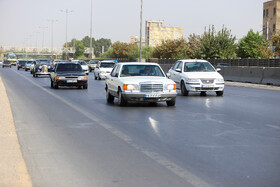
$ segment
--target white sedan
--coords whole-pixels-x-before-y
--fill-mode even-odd
[[[155,63],[139,63],[130,62],[128,63],[119,63],[115,66],[113,70],[106,80],[105,85],[107,102],[113,103],[114,97],[118,97],[118,104],[121,106],[125,106],[129,101],[154,103],[164,101],[166,102],[168,106],[174,106],[176,101],[177,92],[176,91],[176,86],[175,82],[167,78],[165,74],[159,65]]]
[[[170,77],[170,79],[174,80],[176,82],[177,86],[177,87],[181,89],[181,93],[186,96],[188,95],[190,91],[195,92],[200,92],[202,96],[207,94],[205,93],[209,91],[216,92],[217,97],[218,96],[222,96],[224,91],[224,80],[222,76],[217,72],[221,70],[218,67],[217,71],[208,61],[204,60],[178,60],[172,67],[169,71]]]
[[[114,67],[116,63],[112,61],[99,61],[97,65],[94,70],[94,74],[95,80],[100,79],[98,80],[104,79],[109,76]]]
[[[71,62],[76,62],[80,63],[81,66],[85,74],[88,75],[89,73],[89,68],[87,63],[83,60],[71,60]]]

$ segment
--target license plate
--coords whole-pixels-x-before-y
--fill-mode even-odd
[[[200,87],[205,88],[213,88],[215,86],[211,85],[203,85]]]
[[[77,83],[77,80],[67,80],[67,83]]]
[[[144,97],[147,98],[156,98],[161,97],[161,94],[153,93],[151,94],[145,94]]]

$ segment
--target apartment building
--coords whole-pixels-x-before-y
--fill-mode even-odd
[[[280,0],[272,0],[263,3],[263,34],[267,40],[271,40],[271,38],[275,33],[279,33],[280,31]]]

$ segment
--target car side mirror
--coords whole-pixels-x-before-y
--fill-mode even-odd
[[[177,72],[181,73],[182,71],[182,70],[178,68],[179,69],[174,70]]]
[[[119,73],[117,73],[116,72],[115,77],[118,77],[119,75]]]
[[[171,76],[171,74],[170,73],[166,73],[167,78],[170,78]]]
[[[221,68],[218,68],[216,69],[218,73],[219,72],[221,71]]]

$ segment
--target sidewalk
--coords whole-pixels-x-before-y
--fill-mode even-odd
[[[11,109],[4,85],[1,78],[0,76],[0,187],[31,187],[32,185],[26,166],[24,159],[23,159],[18,140]]]

